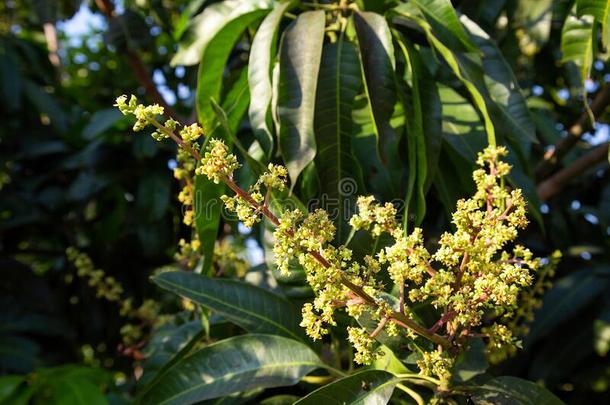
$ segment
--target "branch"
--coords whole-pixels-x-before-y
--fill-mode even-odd
[[[47,44],[48,52],[48,57],[52,65],[57,68],[61,67],[61,62],[58,53],[58,44],[57,33],[55,25],[51,22],[43,23],[43,28],[45,39]]]
[[[561,170],[537,186],[537,193],[541,201],[547,200],[561,191],[566,184],[573,179],[581,175],[585,171],[607,159],[609,150],[610,143],[605,143],[594,148],[565,168]]]
[[[544,158],[538,165],[535,170],[536,178],[540,180],[544,179],[558,162],[576,145],[584,131],[592,126],[590,120],[588,112],[583,112],[577,121],[569,128],[567,137],[562,139],[555,144],[552,149],[545,153]],[[599,117],[610,103],[610,85],[606,85],[595,97],[592,102],[590,108],[595,118]]]
[[[167,115],[175,119],[178,118],[177,114],[160,93],[153,81],[148,70],[139,55],[133,50],[129,49],[129,43],[125,52],[125,55],[137,80],[144,89],[148,97],[155,103],[163,107]],[[96,4],[100,10],[106,17],[109,21],[116,18],[116,14],[113,1],[111,0],[95,0]]]

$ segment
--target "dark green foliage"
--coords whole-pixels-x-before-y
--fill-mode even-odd
[[[458,201],[473,191],[471,175],[477,153],[491,142],[510,147],[511,185],[523,189],[532,223],[518,240],[542,257],[560,248],[564,257],[528,328],[522,350],[502,364],[489,366],[482,337],[475,338],[457,361],[449,397],[458,402],[506,404],[609,403],[610,293],[610,190],[608,162],[603,160],[572,177],[547,202],[538,199],[536,169],[547,151],[579,123],[585,134],[549,174],[569,166],[597,145],[608,143],[608,108],[596,111],[598,127],[591,129],[585,101],[598,98],[609,86],[610,9],[607,0],[355,1],[356,8],[333,9],[335,2],[251,0],[125,2],[112,20],[105,18],[95,4],[70,1],[11,1],[0,7],[0,403],[121,403],[135,399],[143,403],[379,403],[430,400],[430,382],[415,377],[425,340],[377,335],[387,355],[368,369],[353,369],[345,329],[351,321],[338,314],[338,324],[322,342],[310,342],[299,325],[301,304],[313,298],[300,263],[292,263],[289,276],[279,274],[273,259],[272,226],[267,220],[246,233],[222,211],[218,198],[228,190],[198,175],[195,181],[195,229],[202,243],[196,272],[156,270],[173,263],[178,239],[189,238],[176,197],[178,187],[169,169],[177,149],[170,143],[156,144],[148,134],[131,134],[131,122],[111,107],[117,95],[135,93],[148,102],[157,102],[149,86],[173,93],[176,118],[189,123],[198,120],[208,133],[229,143],[243,165],[235,179],[246,188],[268,162],[287,165],[291,190],[270,197],[271,210],[287,206],[307,210],[322,207],[333,213],[339,244],[349,242],[357,259],[378,252],[388,241],[347,234],[356,196],[372,194],[382,202],[395,201],[407,230],[420,225],[431,242],[452,227],[450,215]],[[64,257],[70,245],[87,252],[97,267],[118,280],[137,305],[149,297],[159,302],[168,321],[161,328],[142,325],[142,340],[126,347],[119,330],[127,321],[116,304],[100,300]],[[82,6],[106,22],[78,41],[59,30],[61,66],[51,65],[42,25],[68,19]],[[213,253],[219,240],[263,256],[263,265],[250,268],[244,277],[222,270]],[[442,312],[426,303],[413,308],[413,318],[430,328]],[[366,313],[358,321],[372,332],[377,325]],[[388,301],[397,309],[397,291],[386,291]],[[134,69],[134,55],[145,71]],[[497,315],[486,313],[485,322]]]

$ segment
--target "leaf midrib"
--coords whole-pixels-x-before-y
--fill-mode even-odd
[[[283,331],[300,342],[304,342],[302,338],[280,324],[268,318],[262,316],[254,312],[249,311],[245,309],[231,306],[223,301],[216,298],[210,295],[193,290],[183,286],[179,284],[173,283],[158,277],[157,281],[180,290],[186,291],[195,294],[196,296],[200,296],[205,297],[210,300],[231,308],[232,308],[238,312],[244,313],[253,317],[264,321],[270,324]],[[219,312],[223,312],[225,311],[216,310]]]

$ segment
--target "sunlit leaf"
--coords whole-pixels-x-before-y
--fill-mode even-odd
[[[322,193],[328,198],[326,208],[331,214],[337,228],[337,241],[344,242],[348,232],[348,221],[352,214],[356,195],[362,192],[362,179],[361,168],[353,155],[350,135],[352,124],[351,118],[355,98],[361,86],[361,75],[357,53],[355,47],[344,39],[343,34],[336,43],[324,45],[318,85],[314,127],[318,152],[316,158],[316,167]]]
[[[584,82],[589,76],[593,60],[593,26],[594,18],[589,15],[584,15],[579,17],[572,11],[568,16],[563,27],[561,41],[562,62],[574,62],[580,69],[581,80],[584,87]]]
[[[263,21],[259,27],[253,40],[250,52],[248,71],[248,81],[252,98],[249,108],[249,116],[252,129],[268,158],[273,148],[272,119],[271,115],[272,87],[271,75],[276,52],[276,39],[280,24],[284,15],[294,3],[294,1],[288,1],[276,5],[274,9]]]
[[[305,345],[294,340],[278,336],[251,334],[228,339],[212,344],[183,358],[164,372],[156,384],[140,395],[138,402],[142,404],[190,404],[256,388],[264,388],[294,385],[310,371],[323,366],[315,353]]]
[[[382,405],[388,403],[396,385],[401,380],[392,374],[385,371],[377,370],[366,370],[341,379],[318,389],[295,403],[295,405],[318,405],[322,404],[335,405]]]
[[[584,15],[592,15],[595,19],[602,27],[602,42],[606,48],[610,43],[610,2],[606,0],[576,0],[577,14],[580,17]]]
[[[419,9],[443,41],[453,49],[458,50],[462,47],[468,51],[476,51],[477,47],[472,41],[458,18],[457,14],[450,0],[411,0]]]
[[[162,287],[172,292],[213,310],[251,333],[269,333],[309,342],[299,324],[301,317],[299,311],[287,300],[265,289],[259,288],[247,283],[235,280],[211,278],[190,272],[166,272],[154,277],[153,281]]]
[[[317,84],[323,45],[325,20],[325,11],[318,10],[303,13],[284,31],[280,52],[280,71],[277,108],[280,123],[279,144],[293,187],[303,169],[314,159],[316,152],[316,144],[314,132],[314,115]]]
[[[188,26],[185,33],[180,42],[179,48],[171,62],[172,66],[181,65],[194,65],[200,62],[202,53],[218,32],[227,25],[236,20],[242,18],[243,25],[243,18],[248,19],[250,14],[254,14],[261,18],[266,12],[260,13],[261,10],[270,10],[275,2],[271,0],[225,0],[206,7],[203,12],[195,17]],[[242,26],[242,31],[246,27]]]
[[[196,101],[197,115],[205,133],[209,134],[214,129],[215,123],[215,114],[211,104],[211,100],[221,100],[221,93],[226,63],[236,43],[243,33],[247,26],[260,19],[270,10],[266,9],[263,9],[244,14],[228,22],[212,36],[203,50],[199,67],[197,84]]]
[[[370,108],[370,117],[377,140],[378,150],[384,163],[396,159],[398,136],[392,127],[390,123],[397,98],[396,93],[394,72],[395,66],[394,48],[390,29],[384,17],[378,14],[370,12],[360,12],[353,15],[358,41],[366,94]]]

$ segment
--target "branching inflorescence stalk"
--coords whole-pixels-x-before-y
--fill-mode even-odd
[[[418,365],[424,374],[435,375],[445,382],[449,382],[454,358],[465,346],[465,339],[474,336],[484,336],[489,340],[488,350],[518,346],[514,325],[506,324],[518,311],[517,301],[520,292],[532,282],[532,271],[538,270],[539,262],[529,250],[519,245],[514,246],[511,254],[505,247],[516,239],[519,229],[527,225],[525,201],[520,190],[506,190],[503,180],[512,167],[500,159],[507,154],[506,148],[490,146],[479,154],[473,178],[478,190],[472,198],[458,201],[452,220],[456,231],[443,233],[438,243],[439,248],[432,254],[425,248],[422,229],[416,228],[409,234],[398,225],[397,210],[391,203],[378,204],[372,196],[358,198],[358,213],[349,220],[353,233],[359,230],[368,231],[377,241],[382,233],[389,234],[395,243],[380,250],[375,257],[365,256],[362,264],[351,260],[352,251],[345,246],[336,247],[330,243],[335,237],[335,228],[324,209],[305,214],[298,210],[282,212],[278,217],[268,208],[271,190],[284,190],[288,171],[282,166],[269,164],[267,169],[247,191],[243,189],[233,180],[233,173],[239,166],[237,158],[221,140],[207,139],[205,154],[200,153],[197,141],[204,131],[196,124],[178,129],[178,123],[170,118],[162,123],[156,119],[164,111],[159,105],[144,106],[137,103],[137,99],[123,96],[117,99],[117,105],[122,112],[136,116],[135,131],[152,124],[157,130],[151,135],[158,140],[170,138],[178,145],[178,155],[184,166],[178,173],[177,179],[190,180],[194,174],[203,175],[215,183],[223,183],[235,193],[234,197],[221,196],[225,206],[236,213],[245,226],[252,227],[264,216],[276,228],[274,251],[280,272],[288,272],[291,260],[298,260],[316,297],[313,303],[303,304],[303,325],[314,340],[330,332],[326,326],[336,325],[333,315],[336,308],[345,307],[348,315],[357,319],[367,309],[377,324],[372,331],[365,328],[348,327],[348,339],[356,350],[356,363],[370,364],[378,354],[373,339],[383,331],[395,337],[400,326],[411,337],[418,335],[435,344],[436,350],[423,353]],[[405,299],[411,302],[428,302],[443,313],[430,329],[413,320]],[[384,285],[373,276],[381,270],[383,264],[398,290],[398,308],[393,307],[383,296]],[[181,192],[181,201],[192,206],[192,191]],[[185,251],[196,250],[199,241],[195,239]],[[192,225],[194,212],[190,210],[188,223]],[[432,262],[440,264],[438,269],[432,266]],[[442,327],[446,335],[437,333]]]

